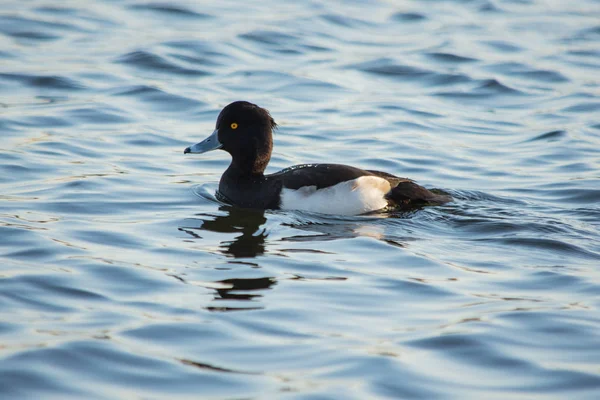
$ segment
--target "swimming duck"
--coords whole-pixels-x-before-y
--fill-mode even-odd
[[[451,201],[451,196],[434,193],[406,178],[402,178],[385,172],[367,170],[340,164],[306,164],[293,166],[266,176],[264,172],[270,160],[273,146],[272,130],[278,126],[267,110],[247,101],[236,101],[224,107],[217,118],[215,131],[204,140],[185,149],[183,154],[192,153],[200,154],[221,148],[232,156],[231,163],[220,179],[217,197],[226,202],[243,208],[296,210],[343,215],[358,215],[385,208],[389,206],[407,208],[440,204]]]

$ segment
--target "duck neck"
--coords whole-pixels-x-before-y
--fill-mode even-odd
[[[257,166],[252,163],[245,160],[239,160],[233,159],[231,163],[227,169],[224,174],[232,178],[259,178],[264,176],[264,167]]]
[[[251,145],[250,148],[242,149],[239,152],[232,154],[232,161],[226,172],[228,175],[246,178],[249,177],[260,177],[264,176],[264,172],[270,160],[272,145],[270,143],[264,144],[260,147]]]

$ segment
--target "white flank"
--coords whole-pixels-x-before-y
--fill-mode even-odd
[[[343,182],[327,188],[316,190],[316,186],[305,186],[296,190],[284,188],[281,193],[281,210],[300,210],[327,214],[348,215],[357,215],[387,207],[387,202],[384,195],[392,188],[387,180],[374,176],[363,176],[354,180]]]

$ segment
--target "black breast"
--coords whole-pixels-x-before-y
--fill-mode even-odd
[[[225,202],[244,208],[265,209],[279,209],[280,195],[282,184],[281,180],[274,180],[264,176],[256,177],[237,177],[224,174],[220,180],[218,197]]]

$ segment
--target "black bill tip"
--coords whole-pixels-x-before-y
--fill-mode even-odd
[[[191,151],[190,147],[188,147],[184,149],[184,154],[190,153]]]

